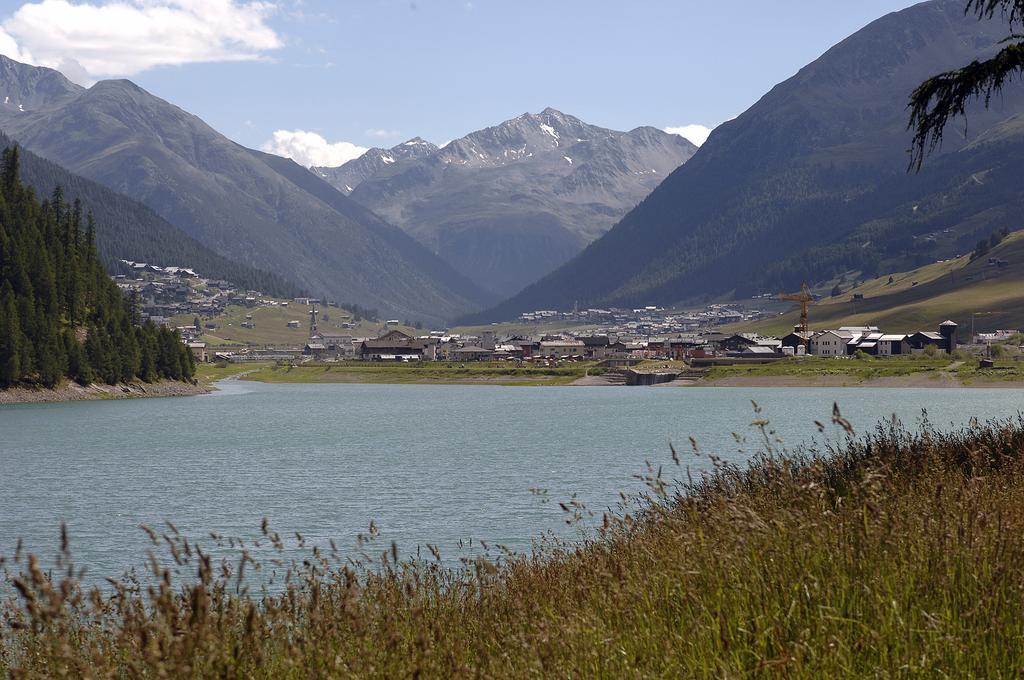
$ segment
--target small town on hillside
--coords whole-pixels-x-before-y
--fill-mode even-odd
[[[725,332],[721,329],[777,316],[778,312],[744,305],[711,304],[700,310],[675,310],[652,306],[635,309],[597,309],[531,312],[520,317],[522,323],[567,329],[532,334],[500,333],[489,329],[469,334],[435,330],[414,333],[397,319],[384,321],[383,332],[368,337],[353,333],[355,325],[334,303],[303,297],[288,301],[271,299],[258,291],[240,289],[229,282],[202,278],[189,268],[121,261],[130,272],[113,277],[126,296],[136,301],[143,318],[177,328],[199,362],[324,362],[347,361],[400,362],[438,361],[455,362],[509,361],[551,363],[583,361],[605,362],[609,366],[634,364],[644,360],[682,361],[696,367],[750,363],[765,363],[796,356],[845,357],[859,355],[889,357],[941,352],[953,353],[963,341],[959,327],[950,320],[933,329],[884,329],[874,326],[847,326],[806,332],[801,325],[784,337],[767,337],[747,332]],[[294,333],[295,340],[287,343],[211,345],[202,339],[219,328],[213,320],[231,307],[249,310],[261,308],[288,309],[290,304],[297,313],[282,324]],[[1002,330],[966,338],[966,344],[980,345],[1009,340],[1018,331]],[[256,328],[252,313],[246,313],[240,327]],[[176,325],[173,320],[192,316],[192,324]]]

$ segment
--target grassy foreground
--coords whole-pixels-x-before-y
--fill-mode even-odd
[[[3,610],[0,669],[14,677],[700,677],[780,676],[799,678],[866,676],[1011,677],[1024,665],[1024,421],[977,426],[947,435],[925,427],[913,433],[891,423],[835,451],[776,454],[774,434],[760,421],[767,453],[743,470],[716,463],[716,473],[690,481],[684,462],[670,474],[688,481],[672,482],[653,468],[644,478],[650,490],[645,507],[607,517],[592,540],[577,546],[550,545],[531,556],[512,556],[498,563],[481,558],[459,571],[444,570],[428,553],[423,561],[399,561],[397,550],[354,566],[329,553],[313,552],[303,566],[294,566],[286,592],[260,598],[237,592],[237,583],[256,566],[247,555],[237,565],[212,563],[205,551],[173,532],[152,539],[198,576],[191,584],[173,584],[170,571],[153,560],[158,585],[146,588],[120,581],[109,594],[82,594],[73,576],[47,578],[32,558],[19,557],[18,598]],[[280,546],[281,538],[264,525],[267,542]],[[588,512],[569,503],[567,517]],[[848,428],[838,412],[833,422]]]

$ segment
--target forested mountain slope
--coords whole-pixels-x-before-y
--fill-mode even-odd
[[[1023,133],[1018,114],[1024,110],[1024,90],[1010,87],[988,112],[977,106],[969,112],[969,126],[951,126],[940,155],[931,159],[920,174],[908,174],[907,102],[912,89],[928,76],[992,54],[1005,34],[1005,24],[964,15],[962,0],[934,0],[879,19],[841,43],[770,92],[741,116],[719,127],[699,151],[614,228],[567,265],[476,320],[506,318],[528,309],[593,305],[661,303],[798,287],[802,281],[823,280],[849,268],[866,272],[899,269],[971,249],[976,238],[1014,224],[1024,207],[1020,186]]]
[[[300,293],[302,289],[274,274],[243,265],[217,254],[157,215],[147,207],[102,185],[69,172],[63,168],[24,149],[20,149],[20,174],[22,182],[33,189],[38,197],[47,198],[59,186],[66,202],[80,201],[83,213],[93,215],[96,226],[96,245],[100,258],[108,271],[115,272],[120,259],[191,268],[207,278],[225,279],[245,288],[283,297],[291,297]],[[0,132],[0,149],[12,146],[15,142]]]
[[[27,104],[5,94],[33,78],[38,69],[0,57],[0,73],[19,73],[16,80],[0,81],[0,95],[11,97],[12,106],[0,108],[0,128],[33,152],[145,204],[157,214],[222,255],[253,267],[269,270],[316,295],[324,295],[405,318],[438,321],[478,307],[489,298],[403,231],[387,224],[294,163],[242,147],[216,132],[201,120],[125,80],[102,81],[85,90],[69,84],[75,95],[62,91],[49,100],[37,91]]]
[[[149,382],[160,379],[190,380],[195,368],[190,350],[182,343],[176,331],[150,324],[138,325],[133,308],[103,268],[95,246],[95,225],[74,206],[58,200],[38,201],[33,192],[20,182],[17,148],[4,150],[0,187],[0,388],[22,383],[55,386],[66,376],[85,384],[98,380],[111,384],[139,379]]]

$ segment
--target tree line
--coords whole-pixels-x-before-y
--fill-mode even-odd
[[[19,173],[19,148],[14,146],[4,149],[0,166],[0,386],[26,384],[57,385],[66,377],[83,384],[99,382],[114,384],[127,381],[190,380],[195,372],[194,358],[176,331],[142,322],[134,301],[128,300],[104,269],[96,245],[96,226],[91,214],[84,216],[79,199],[69,204],[58,186],[48,200],[38,200],[33,189],[22,184]]]
[[[162,218],[145,206],[104,186],[69,172],[58,165],[20,148],[19,153],[20,180],[43,196],[53,187],[61,186],[67,201],[80,199],[97,220],[97,249],[102,262],[111,273],[128,273],[119,270],[121,258],[165,266],[172,265],[192,268],[206,278],[227,280],[246,290],[258,290],[276,297],[293,298],[304,294],[301,288],[284,280],[281,276],[233,261],[214,252]],[[15,142],[0,132],[0,148],[14,146]]]

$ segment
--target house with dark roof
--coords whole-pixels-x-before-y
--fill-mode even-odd
[[[483,361],[491,359],[494,355],[494,351],[483,347],[470,345],[454,349],[450,353],[451,358],[457,361]]]
[[[424,346],[422,342],[395,329],[378,338],[363,341],[360,346],[359,351],[360,358],[365,361],[403,361],[422,360],[424,352]]]
[[[318,359],[326,357],[328,353],[328,348],[324,343],[311,340],[311,341],[305,344],[303,351],[303,355],[313,357]]]
[[[745,349],[757,345],[757,341],[750,337],[740,334],[735,334],[721,340],[718,344],[720,349],[729,352],[741,352]]]
[[[911,353],[910,345],[907,341],[908,335],[904,334],[883,334],[878,341],[877,356],[899,356]]]
[[[588,358],[600,360],[606,358],[609,354],[610,341],[608,335],[596,335],[577,338],[583,343],[584,349],[584,355]]]
[[[922,351],[929,346],[934,346],[942,350],[946,350],[946,340],[941,333],[935,332],[924,332],[920,331],[908,336],[907,341],[910,346],[912,353]]]
[[[781,343],[781,347],[787,347],[792,348],[795,352],[798,347],[808,347],[812,334],[809,332],[803,332],[797,329],[782,338]]]
[[[718,350],[721,342],[731,336],[729,336],[720,332],[707,332],[700,336],[702,342],[712,350]]]

